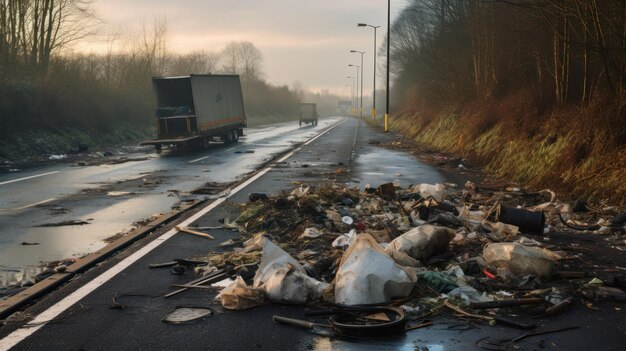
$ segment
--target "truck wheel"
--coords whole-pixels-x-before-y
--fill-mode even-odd
[[[317,126],[318,125],[318,121],[317,118],[314,122],[314,126]]]
[[[299,121],[299,125],[301,128],[302,124],[302,121]]]
[[[162,145],[160,144],[155,144],[154,146],[156,151],[159,152],[157,151],[161,151],[162,147]]]
[[[209,148],[209,138],[207,137],[203,137],[202,140],[202,146],[204,150],[208,150]]]
[[[239,134],[238,134],[237,130],[233,129],[231,132],[233,137],[233,142],[236,143],[237,143],[239,138]]]

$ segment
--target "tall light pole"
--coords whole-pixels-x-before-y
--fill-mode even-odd
[[[354,106],[355,104],[355,92],[354,94],[355,86],[355,77],[348,76],[347,78],[352,79],[351,99],[351,102],[352,106],[351,107],[353,115],[355,112]]]
[[[351,50],[350,53],[359,53],[361,56],[361,67],[360,65],[361,72],[361,76],[360,91],[361,89],[360,96],[360,118],[363,118],[363,82],[364,78],[363,73],[363,55],[366,53],[361,51],[355,50]]]
[[[386,52],[387,57],[386,68],[386,102],[385,123],[384,121],[385,128],[385,132],[389,132],[389,109],[390,75],[390,42],[391,38],[390,33],[390,0],[388,0],[387,23],[387,29]]]
[[[376,41],[377,43],[377,33],[376,35],[377,28],[381,27],[380,26],[376,26],[364,23],[358,23],[357,27],[366,27],[366,26],[370,27],[374,29],[374,42],[373,59],[374,57],[373,64],[373,100],[372,115],[372,119],[375,119],[377,113],[376,106],[376,70],[377,46]]]
[[[355,67],[356,69],[356,93],[355,100],[359,99],[358,98],[358,94],[359,78],[359,68],[362,66],[350,64],[347,66],[351,67]],[[361,82],[362,80],[362,75],[361,77]],[[357,107],[358,105],[358,100],[357,102]]]

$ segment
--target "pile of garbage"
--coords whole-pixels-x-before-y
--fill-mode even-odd
[[[444,311],[458,317],[491,324],[501,323],[520,328],[533,328],[536,316],[552,316],[581,301],[611,300],[624,301],[624,267],[614,267],[604,270],[596,265],[595,271],[573,271],[581,265],[570,264],[582,258],[567,243],[561,248],[549,241],[553,233],[609,234],[615,248],[622,250],[625,216],[614,207],[575,212],[569,205],[558,202],[554,193],[548,190],[532,193],[513,188],[500,190],[481,189],[468,181],[461,190],[450,184],[421,184],[403,188],[393,183],[359,189],[331,183],[314,188],[301,185],[292,191],[273,195],[251,193],[248,202],[237,205],[235,220],[224,219],[224,225],[241,233],[241,237],[219,244],[227,251],[209,254],[205,259],[209,265],[196,268],[202,272],[232,272],[235,279],[219,293],[218,297],[224,309],[243,310],[270,303],[309,305],[325,309],[337,319],[358,315],[359,325],[383,325],[423,320],[416,326],[425,326],[424,318]],[[307,327],[320,324],[276,316],[275,321]],[[362,306],[385,306],[385,312],[373,311]],[[384,315],[378,324],[371,321],[380,313]],[[584,223],[595,217],[595,224]],[[402,330],[413,328],[403,325]]]

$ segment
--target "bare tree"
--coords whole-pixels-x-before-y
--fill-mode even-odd
[[[262,66],[263,57],[259,49],[251,42],[231,42],[222,50],[220,55],[222,60],[222,68],[224,72],[231,73],[240,74],[244,80],[260,79],[263,77]]]

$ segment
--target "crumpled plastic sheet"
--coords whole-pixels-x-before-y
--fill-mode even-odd
[[[414,259],[419,260],[425,260],[436,254],[444,253],[448,248],[449,242],[455,237],[456,233],[451,229],[444,227],[429,225],[423,225],[412,229],[393,240],[386,249],[387,253],[394,251],[402,252]]]
[[[254,282],[253,287],[263,289],[271,302],[281,303],[301,304],[319,299],[322,295],[328,284],[314,279],[306,275],[306,271],[296,260],[270,240],[265,237],[263,248],[263,255],[258,269],[254,278]]]
[[[339,304],[348,305],[387,303],[393,298],[407,297],[411,293],[416,281],[416,275],[412,270],[404,268],[395,263],[393,259],[388,256],[383,249],[370,234],[359,234],[342,257],[335,279],[335,303]]]
[[[518,243],[488,243],[483,250],[483,257],[487,264],[501,269],[505,269],[513,274],[518,276],[531,275],[543,278],[548,278],[551,274],[556,262],[560,257],[558,254],[549,250],[542,248],[526,246]]]

